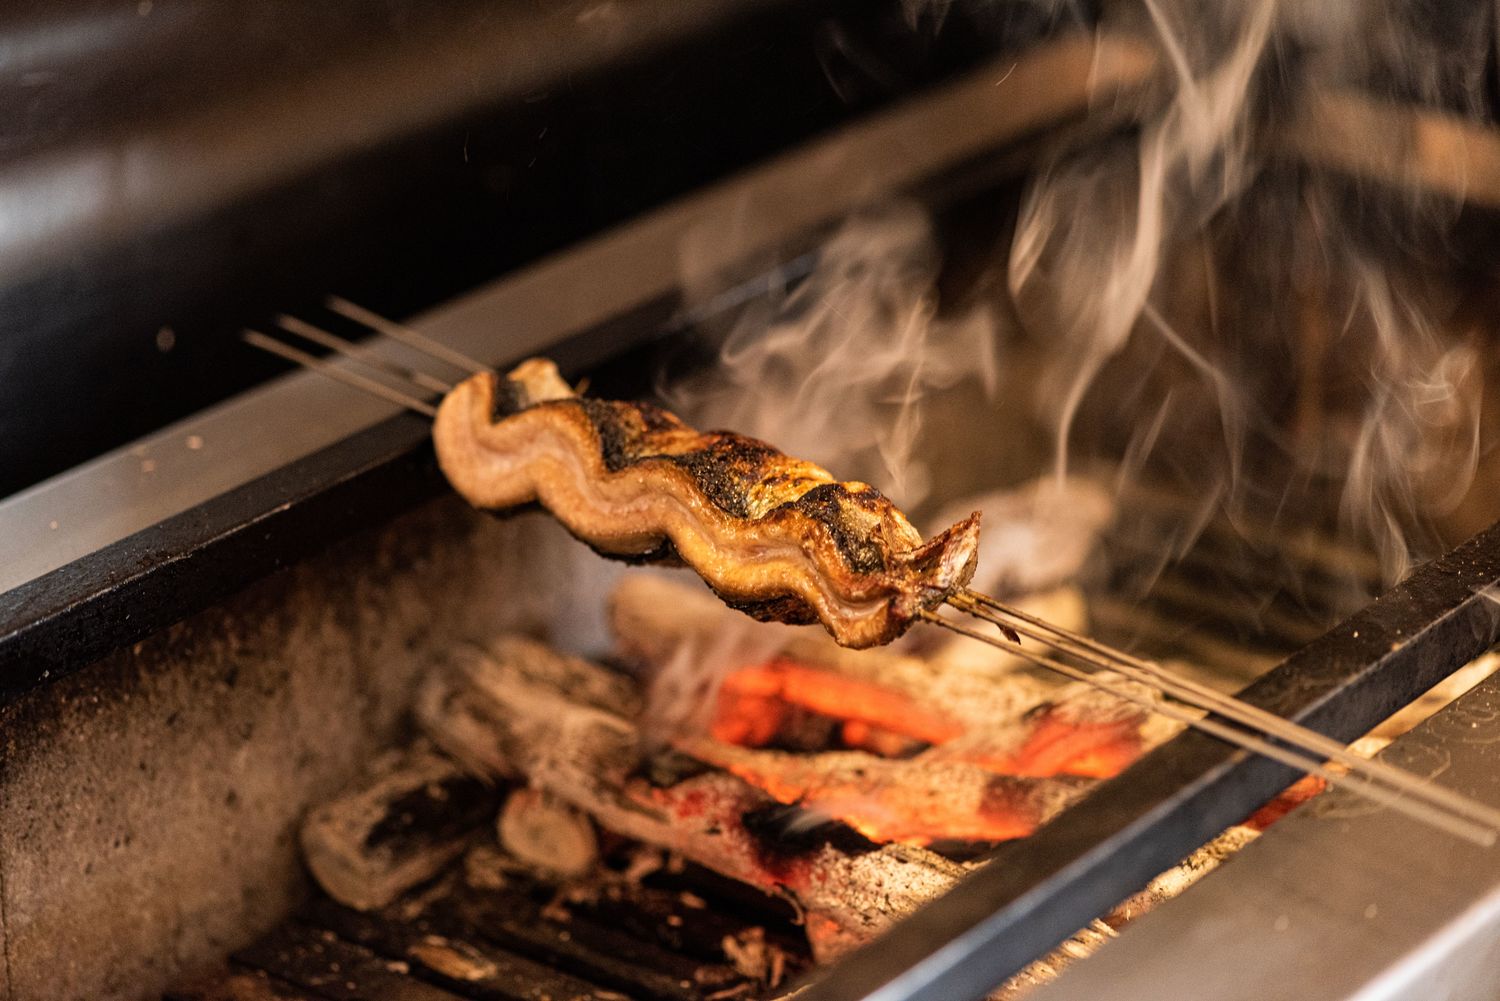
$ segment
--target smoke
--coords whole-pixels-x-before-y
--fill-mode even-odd
[[[1039,175],[1021,209],[1010,260],[1011,291],[1022,313],[1069,343],[1078,362],[1060,395],[1056,460],[1059,477],[1067,468],[1070,436],[1082,399],[1106,362],[1120,351],[1144,315],[1157,335],[1184,358],[1215,391],[1228,453],[1238,455],[1244,420],[1236,382],[1184,339],[1150,301],[1170,239],[1196,228],[1243,188],[1249,179],[1247,98],[1255,69],[1269,41],[1277,4],[1269,1],[1244,4],[1204,5],[1147,0],[1145,7],[1172,77],[1172,98],[1135,143],[1051,165]]]
[[[1030,172],[1018,207],[999,294],[959,310],[939,295],[941,255],[930,217],[914,204],[897,204],[850,219],[829,239],[809,277],[748,305],[718,347],[718,363],[661,390],[669,405],[698,427],[729,427],[881,489],[906,508],[937,500],[933,463],[967,458],[933,444],[952,437],[953,400],[989,401],[996,414],[966,413],[963,435],[1013,428],[1024,405],[1049,428],[1055,477],[1108,465],[1119,494],[1137,483],[1190,501],[1166,536],[1153,519],[1155,561],[1135,556],[1149,576],[1189,549],[1206,526],[1220,519],[1244,528],[1249,553],[1287,527],[1334,533],[1377,552],[1386,580],[1396,580],[1440,542],[1436,522],[1466,495],[1485,449],[1479,433],[1485,354],[1460,319],[1467,309],[1451,242],[1459,204],[1420,186],[1416,166],[1366,181],[1290,155],[1286,132],[1314,110],[1351,95],[1395,112],[1321,141],[1379,149],[1397,145],[1371,123],[1430,113],[1469,122],[1489,120],[1485,73],[1494,34],[1492,7],[1437,9],[1418,0],[1329,4],[1314,0],[1144,0],[1104,6],[1097,32],[1150,37],[1160,57],[1161,85],[1140,97],[1135,127],[1081,144],[1061,144]],[[925,37],[973,26],[983,2],[902,0],[908,29]],[[1033,0],[1037,24],[1076,21],[1076,3]],[[1014,482],[1036,471],[1019,467],[982,471],[978,491]],[[1042,359],[1040,370],[1018,374],[1000,363],[1029,344]],[[668,703],[700,705],[702,692],[667,699]]]
[[[766,663],[786,645],[785,628],[735,616],[726,619],[723,627],[705,641],[690,635],[674,649],[671,656],[650,677],[647,689],[647,702],[642,732],[654,745],[667,746],[676,738],[708,732],[721,683],[733,671]]]
[[[833,469],[840,478],[871,482],[902,505],[916,505],[929,493],[930,472],[919,446],[930,398],[968,380],[993,395],[999,376],[997,320],[992,310],[980,305],[951,316],[940,315],[936,286],[940,261],[928,215],[911,205],[899,204],[850,219],[827,241],[812,272],[801,284],[770,298],[741,317],[722,345],[718,366],[660,390],[674,408],[699,427],[727,428],[774,443],[779,449]]]
[[[1378,549],[1387,578],[1400,578],[1430,537],[1426,521],[1454,507],[1470,485],[1479,455],[1480,355],[1451,325],[1455,297],[1423,276],[1448,260],[1441,238],[1455,211],[1417,188],[1375,190],[1344,177],[1299,168],[1276,157],[1277,129],[1322,94],[1354,87],[1417,112],[1434,108],[1480,116],[1491,31],[1487,12],[1423,15],[1424,4],[1324,4],[1310,0],[1149,0],[1113,10],[1120,21],[1103,27],[1150,32],[1166,70],[1166,83],[1134,134],[1055,158],[1036,173],[1021,206],[1009,263],[1010,288],[1020,320],[1034,338],[1062,343],[1043,383],[1042,407],[1055,426],[1055,467],[1060,477],[1079,452],[1123,458],[1120,477],[1168,479],[1203,504],[1186,533],[1216,512],[1239,518],[1250,510],[1316,523],[1323,493],[1343,532]],[[1391,137],[1371,133],[1358,138],[1376,148]]]

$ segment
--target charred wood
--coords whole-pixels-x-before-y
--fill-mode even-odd
[[[611,627],[622,655],[642,665],[659,668],[685,648],[705,653],[727,632],[740,627],[778,638],[771,648],[796,664],[827,671],[904,696],[925,713],[944,716],[966,725],[984,726],[1014,719],[1057,694],[1059,686],[1050,680],[1020,673],[998,675],[991,670],[937,672],[927,660],[887,649],[851,650],[836,645],[814,630],[789,627],[741,625],[709,593],[654,574],[627,574],[611,594],[609,612]]]
[[[522,788],[510,795],[501,811],[497,825],[497,833],[500,843],[511,855],[545,873],[565,878],[581,876],[594,867],[599,857],[598,841],[591,821],[582,812],[542,791]]]
[[[254,945],[235,954],[233,959],[236,964],[264,971],[274,979],[305,987],[318,997],[332,1001],[465,1001],[464,996],[406,976],[407,970],[362,947],[344,941],[331,932],[293,922],[284,925]]]
[[[221,970],[205,976],[195,983],[171,990],[164,995],[163,1001],[321,1001],[320,996],[304,990],[294,985],[275,980],[263,971],[237,971]]]
[[[359,910],[383,907],[409,888],[433,877],[462,851],[469,837],[493,817],[499,801],[491,784],[465,772],[450,759],[423,747],[383,756],[354,789],[309,813],[300,830],[304,859],[317,882],[331,897]]]
[[[431,678],[418,698],[418,717],[426,732],[442,747],[496,776],[522,779],[585,812],[609,830],[672,851],[721,874],[788,898],[805,914],[809,937],[819,958],[829,958],[863,941],[948,888],[965,870],[921,849],[890,845],[860,854],[849,854],[830,845],[782,857],[745,828],[744,815],[770,802],[765,794],[726,772],[708,772],[659,789],[636,775],[643,761],[641,736],[632,724],[601,709],[573,702],[560,676],[548,677],[546,647],[534,645],[526,658],[514,660],[474,650],[455,662],[450,672]]]
[[[462,885],[424,905],[414,923],[436,934],[455,939],[488,941],[503,949],[572,971],[575,975],[636,998],[658,1001],[698,1001],[705,992],[725,988],[740,980],[734,970],[719,958],[702,961],[676,953],[646,938],[639,938],[615,926],[537,899],[535,895],[518,889],[480,890]]]
[[[557,1001],[623,1001],[624,995],[486,941],[475,929],[448,924],[436,924],[425,914],[410,918],[404,914],[365,914],[322,902],[303,914],[310,926],[328,930],[341,939],[384,957],[389,964],[404,965],[413,973],[467,996],[512,999],[549,997]]]

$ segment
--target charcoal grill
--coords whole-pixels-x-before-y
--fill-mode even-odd
[[[240,323],[339,288],[466,352],[500,364],[543,350],[604,394],[641,395],[664,365],[702,365],[683,339],[814,266],[821,236],[845,214],[900,193],[960,220],[1004,200],[1038,155],[1122,128],[1153,98],[1158,63],[1147,45],[1010,23],[974,51],[883,54],[908,63],[900,87],[792,120],[765,120],[732,148],[687,165],[669,184],[624,185],[555,226],[473,196],[494,219],[520,220],[528,240],[448,275],[444,253],[471,258],[480,238],[457,211],[419,230],[435,262],[369,250],[351,217],[397,192],[402,165],[430,165],[431,148],[469,130],[494,138],[534,124],[529,103],[568,89],[562,76],[486,82],[474,108],[433,107],[287,167],[265,152],[271,178],[206,192],[194,213],[166,225],[136,204],[70,265],[34,256],[6,288],[17,342],[88,328],[120,288],[152,280],[164,302],[136,302],[89,338],[70,341],[13,407],[37,415],[107,382],[92,368],[146,331],[158,347],[202,329],[193,360],[211,374],[200,396],[165,393],[141,426],[91,427],[68,415],[49,459],[46,429],[12,442],[16,489],[102,448],[119,447],[0,501],[0,687],[6,815],[0,835],[0,933],[8,998],[159,995],[165,985],[232,954],[232,977],[168,997],[702,997],[735,984],[703,978],[705,946],[673,937],[683,892],[726,895],[708,923],[717,935],[754,920],[785,931],[788,915],[762,912],[699,874],[649,889],[625,922],[607,908],[571,915],[577,938],[542,914],[535,887],[481,893],[450,871],[439,895],[365,916],[306,893],[287,834],[293,819],[397,735],[412,664],[487,618],[523,625],[547,615],[535,592],[568,587],[569,545],[535,520],[488,524],[444,497],[421,420],[302,372],[232,396],[265,375],[230,336]],[[867,949],[828,970],[803,997],[820,1001],[978,998],[1289,784],[1288,769],[1190,733],[1167,744]],[[1499,641],[1500,526],[1455,548],[1324,633],[1315,615],[1241,641],[1236,610],[1210,609],[1208,627],[1171,639],[1233,654],[1247,680],[1246,700],[1341,739],[1354,739]],[[587,56],[568,115],[620,80],[647,92],[674,74],[671,54],[709,49],[739,31],[781,56],[855,38],[880,50],[892,13],[769,3],[693,5],[687,14],[648,4],[569,7],[569,15],[620,18],[616,41]],[[1274,832],[1211,892],[1194,891],[1038,996],[1083,997],[1165,963],[1209,998],[1217,971],[1177,960],[1186,926],[1211,919],[1223,942],[1261,926],[1234,905],[1234,880],[1316,860],[1345,834],[1333,807]],[[252,241],[256,260],[287,260],[222,299],[224,277],[172,270],[246,221],[305,208],[318,188],[331,192],[292,252],[283,226]],[[692,263],[719,291],[707,298],[685,295],[677,251],[686,236],[730,232]],[[1422,917],[1432,942],[1491,887],[1481,881],[1446,892]],[[1326,152],[1305,128],[1292,136],[1299,156],[1382,179],[1403,171]],[[1155,614],[1181,615],[1203,567],[1189,560],[1167,574]],[[699,59],[706,98],[683,129],[712,134],[712,106],[742,92]],[[1408,983],[1366,956],[1356,982],[1305,983],[1310,996],[1345,997],[1361,983]],[[1457,986],[1484,983],[1484,966],[1429,952],[1411,970],[1449,969]],[[185,369],[131,363],[123,370],[140,387],[175,385]],[[1151,618],[1100,605],[1104,628],[1136,635]],[[1494,946],[1493,923],[1479,922],[1451,941],[1480,954]],[[1438,191],[1452,179],[1417,145],[1406,152]],[[1450,744],[1440,716],[1400,754]],[[567,183],[527,196],[556,209],[581,193]],[[69,302],[80,259],[101,281]],[[1349,922],[1327,921],[1309,941],[1345,941]],[[441,199],[430,192],[403,202],[403,223]],[[312,266],[329,245],[359,249],[338,265]],[[1494,695],[1482,687],[1453,710],[1461,720]],[[495,37],[550,38],[551,22],[527,34],[502,25]],[[1394,902],[1364,921],[1399,921]],[[413,942],[429,944],[428,963],[411,961]],[[382,295],[396,273],[419,276]],[[814,93],[802,76],[777,86]],[[1161,497],[1132,502],[1159,515]],[[385,167],[360,173],[374,150]],[[651,155],[632,147],[642,176]],[[27,352],[7,347],[7,370]]]

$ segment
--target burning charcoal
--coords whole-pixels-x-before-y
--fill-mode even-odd
[[[421,725],[438,744],[500,776],[519,778],[594,817],[602,828],[677,852],[704,867],[790,900],[802,911],[816,956],[827,960],[860,943],[948,889],[966,870],[921,849],[891,844],[854,856],[828,846],[793,857],[771,857],[743,824],[744,814],[768,803],[767,796],[730,774],[712,771],[661,789],[639,778],[641,735],[631,723],[601,709],[573,701],[568,680],[580,663],[554,654],[559,670],[549,679],[544,648],[532,643],[523,662],[515,663],[472,649],[454,660],[448,672],[431,678],[419,694],[417,712]]]
[[[890,760],[859,752],[829,752],[813,755],[743,749],[706,740],[692,742],[689,752],[724,768],[785,804],[797,804],[812,815],[841,821],[877,843],[896,841],[911,845],[927,845],[938,840],[996,842],[1027,836],[1085,792],[1089,783],[1080,780],[1025,778],[998,774],[965,762],[930,760],[925,754],[909,760]]]
[[[1175,734],[1181,727],[1167,720],[1165,725],[1139,705],[1125,701],[1086,684],[1076,683],[1062,690],[1054,700],[1034,706],[1021,720],[1009,726],[977,728],[925,754],[930,759],[968,762],[1007,775],[1039,777],[1064,776],[1112,778],[1149,748]],[[1151,700],[1159,696],[1154,690],[1114,676],[1111,687],[1128,688]]]
[[[538,790],[521,788],[508,798],[498,820],[497,831],[500,842],[510,854],[544,872],[567,878],[581,876],[595,866],[599,857],[598,843],[592,824],[588,818],[575,809]]]
[[[836,728],[841,739],[851,724],[861,739],[877,743],[882,738],[908,738],[897,747],[945,742],[961,734],[965,727],[950,717],[928,711],[909,696],[870,682],[804,666],[785,660],[735,670],[721,682],[710,732],[717,741],[751,747],[773,747],[784,750],[822,750],[832,746]]]
[[[770,661],[733,670],[723,680],[711,732],[724,743],[779,746],[779,730],[794,706],[843,719],[844,745],[866,748],[884,756],[964,762],[1001,774],[1040,778],[1063,775],[1098,778],[1111,776],[1178,729],[1175,724],[1163,727],[1143,709],[1080,683],[1060,685],[1027,674],[932,662],[886,650],[848,651],[808,631],[783,630],[782,654]],[[685,643],[705,648],[708,637],[724,627],[726,612],[714,599],[656,576],[644,575],[623,579],[611,597],[611,620],[623,652],[638,661],[659,666]],[[1155,692],[1141,687],[1140,694],[1154,698]]]
[[[407,889],[430,878],[461,852],[469,836],[493,816],[499,799],[490,785],[466,773],[451,760],[421,747],[382,758],[356,788],[309,813],[300,831],[305,862],[318,883],[331,897],[359,910],[385,906]]]
[[[763,848],[768,854],[782,856],[801,855],[828,845],[847,854],[860,854],[877,849],[879,845],[841,821],[816,809],[809,809],[797,804],[770,803],[746,812],[741,819],[745,829],[760,840]]]
[[[1054,681],[1022,673],[1007,674],[1001,681],[992,671],[936,670],[932,662],[886,649],[856,651],[839,647],[815,630],[762,626],[757,631],[777,640],[769,647],[782,661],[828,678],[842,677],[855,683],[855,696],[867,685],[882,690],[888,700],[897,695],[902,699],[888,719],[869,720],[888,727],[908,726],[916,711],[925,719],[944,720],[964,726],[990,726],[1017,719],[1034,706],[1047,701],[1062,687]],[[654,574],[639,573],[625,576],[610,597],[610,623],[622,655],[639,664],[659,670],[685,645],[707,650],[733,616],[709,594]],[[858,701],[853,696],[835,694],[830,697],[845,705]],[[754,665],[731,664],[723,666],[737,668]],[[931,742],[929,735],[915,735]]]

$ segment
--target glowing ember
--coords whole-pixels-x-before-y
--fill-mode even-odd
[[[1001,841],[1029,835],[1081,787],[1063,776],[1098,778],[1113,776],[1138,757],[1144,747],[1139,718],[1082,698],[1045,704],[1022,717],[998,721],[984,730],[924,707],[911,696],[872,682],[779,659],[733,672],[722,684],[708,739],[682,742],[680,749],[702,761],[721,767],[785,804],[801,805],[813,816],[840,820],[874,841],[926,845],[937,841],[978,842]]]
[[[870,683],[804,667],[783,659],[737,671],[724,680],[710,732],[716,740],[748,747],[762,747],[774,743],[798,707],[844,722],[842,737],[850,745],[874,750],[908,746],[900,737],[929,744],[943,743],[960,735],[964,728],[956,721],[924,709],[907,696]]]
[[[1042,781],[995,774],[968,763],[952,761],[882,759],[862,752],[829,752],[813,755],[748,750],[708,741],[685,743],[682,748],[696,758],[722,768],[786,804],[800,804],[816,819],[837,818],[873,841],[924,845],[943,840],[970,842],[1002,841],[1029,835],[1078,791],[1077,783]]]
[[[1327,787],[1327,782],[1318,776],[1308,775],[1301,778],[1244,821],[1244,826],[1256,831],[1264,831],[1296,807],[1324,792]]]
[[[723,682],[709,733],[715,740],[744,747],[768,747],[785,740],[800,718],[812,713],[836,723],[843,746],[887,757],[907,756],[924,745],[953,745],[941,759],[978,765],[999,774],[1028,777],[1070,776],[1111,778],[1139,756],[1144,746],[1137,716],[1081,713],[1056,705],[1045,705],[1018,721],[998,721],[994,731],[969,732],[961,721],[920,706],[910,696],[876,684],[780,659],[734,672]]]
[[[1030,730],[1021,746],[1016,751],[987,754],[977,749],[965,758],[1002,774],[1038,777],[1065,775],[1095,778],[1112,778],[1139,757],[1143,748],[1143,739],[1136,720],[1077,721],[1065,719],[1050,707],[1030,720]]]

